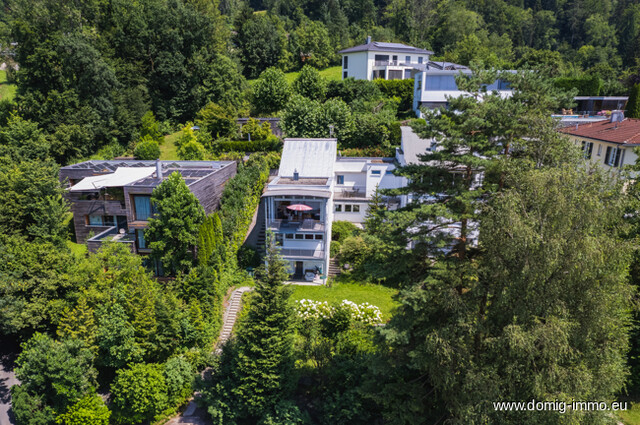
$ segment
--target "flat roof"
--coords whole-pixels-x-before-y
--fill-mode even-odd
[[[337,148],[337,139],[289,138],[285,138],[278,175],[282,177],[293,177],[296,171],[300,178],[316,178],[329,177],[333,176],[334,164],[336,160]]]
[[[80,171],[84,178],[70,189],[74,191],[90,191],[106,187],[122,187],[126,186],[147,187],[155,187],[161,183],[156,174],[156,164],[161,165],[163,180],[176,171],[180,173],[183,179],[188,186],[232,164],[234,161],[193,161],[117,160],[90,160],[60,168],[61,174],[65,171]]]

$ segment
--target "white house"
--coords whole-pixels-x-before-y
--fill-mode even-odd
[[[447,107],[448,103],[447,97],[458,97],[466,93],[458,89],[455,79],[460,73],[471,75],[472,71],[466,67],[446,62],[442,63],[431,62],[414,75],[414,87],[413,108],[417,116],[421,117],[421,108],[434,109],[442,107]],[[512,91],[507,82],[499,79],[487,87],[487,91],[496,91],[503,96],[510,96]]]
[[[393,158],[348,158],[337,155],[337,139],[285,139],[278,175],[268,184],[262,202],[266,228],[275,233],[276,241],[281,247],[281,256],[290,263],[290,274],[299,279],[309,272],[327,273],[329,267],[331,226],[334,220],[348,221],[361,225],[365,218],[369,203],[377,188],[400,188],[404,179],[394,175],[395,164]],[[398,206],[399,200],[387,200],[391,207]]]
[[[366,43],[339,51],[342,56],[342,79],[350,78],[371,80],[379,78],[391,80],[412,78],[416,71],[415,66],[428,63],[430,55],[434,52],[399,43],[391,43],[371,41],[371,37],[367,37]]]

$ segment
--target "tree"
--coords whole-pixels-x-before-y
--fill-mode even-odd
[[[200,160],[204,160],[206,156],[206,150],[204,146],[199,142],[194,140],[188,142],[179,146],[178,149],[178,156],[181,160],[192,161]]]
[[[252,106],[255,110],[257,114],[264,115],[272,114],[284,109],[289,99],[290,93],[290,88],[283,72],[275,68],[269,68],[260,74],[259,78],[254,84],[252,88]]]
[[[393,369],[392,378],[381,385],[382,375],[374,374],[376,398],[386,407],[385,417],[391,424],[414,423],[425,417],[440,417],[452,423],[484,423],[525,424],[556,423],[567,416],[556,411],[498,412],[490,404],[496,400],[607,400],[619,391],[625,380],[625,356],[628,344],[630,288],[627,282],[627,269],[632,251],[623,236],[628,230],[622,220],[626,201],[620,185],[600,170],[584,170],[572,161],[561,167],[513,170],[504,189],[490,201],[480,221],[479,254],[469,268],[436,260],[424,281],[410,286],[403,297],[402,306],[383,331],[389,349],[386,353]],[[604,412],[566,411],[574,422],[605,423],[609,420]],[[462,284],[459,278],[463,272],[467,277]]]
[[[146,421],[151,421],[167,407],[169,402],[167,393],[168,389],[161,365],[153,364],[134,364],[126,369],[119,370],[111,388],[111,401],[113,408],[113,419],[115,423],[124,425]]]
[[[323,103],[307,99],[299,95],[294,95],[282,114],[281,127],[288,137],[336,137],[342,143],[348,143],[354,131],[354,121],[351,110],[347,104],[340,99],[330,99]]]
[[[134,155],[135,159],[144,160],[155,160],[159,158],[161,154],[160,148],[157,141],[151,139],[150,136],[145,136],[136,146],[134,150]]]
[[[154,141],[158,144],[161,144],[164,140],[164,136],[160,130],[159,124],[156,119],[152,111],[148,111],[148,112],[144,114],[142,118],[142,122],[139,134],[141,140],[146,140]]]
[[[194,264],[195,256],[194,248],[197,242],[197,236],[198,228],[205,216],[204,210],[195,196],[188,188],[179,172],[175,172],[154,189],[151,200],[156,213],[149,221],[149,225],[145,231],[145,239],[149,241],[149,245],[152,251],[152,256],[162,262],[165,271],[171,275],[186,272]]]
[[[303,19],[295,30],[291,35],[290,42],[290,49],[293,54],[300,65],[307,64],[316,68],[326,68],[334,58],[334,50],[331,48],[329,35],[325,26],[322,22]]]
[[[290,374],[292,366],[292,311],[289,302],[290,290],[281,284],[288,277],[286,262],[280,258],[272,236],[270,234],[265,263],[256,272],[256,285],[255,294],[251,301],[246,321],[238,332],[237,341],[233,346],[225,348],[221,367],[216,378],[220,382],[212,387],[206,395],[210,413],[215,419],[226,423],[240,418],[259,419],[269,412],[285,398],[290,388]]]
[[[74,404],[68,408],[64,414],[58,416],[56,420],[56,424],[61,425],[108,425],[111,413],[100,396],[95,394],[89,394],[79,400]]]
[[[626,106],[626,111],[625,113],[627,117],[632,118],[640,118],[640,84],[636,84],[631,88],[631,92]]]
[[[58,177],[58,167],[51,161],[26,161],[14,163],[0,158],[0,206],[0,233],[7,234],[22,235],[31,240],[38,240],[47,241],[60,245],[66,240],[67,226],[71,217],[67,203],[62,196],[63,190]]]
[[[235,112],[229,107],[223,107],[215,103],[211,102],[197,113],[196,118],[196,124],[201,127],[199,128],[208,132],[216,139],[222,137],[234,136],[237,131],[237,125],[235,119]]]
[[[278,66],[286,56],[286,39],[282,25],[277,16],[262,14],[253,14],[252,10],[247,8],[241,11],[236,21],[237,33],[235,37],[235,41],[241,52],[239,57],[244,69],[244,73],[247,78],[255,78],[268,68]]]
[[[57,336],[62,339],[68,338],[83,341],[87,347],[91,349],[95,352],[97,351],[96,342],[96,329],[94,317],[94,310],[88,306],[86,298],[82,296],[73,310],[66,309],[63,314],[58,324]]]
[[[200,265],[213,265],[220,264],[221,259],[223,246],[223,237],[221,220],[217,212],[206,217],[200,227],[198,237],[198,261]]]
[[[96,382],[96,371],[92,365],[94,356],[90,349],[81,341],[71,339],[57,341],[44,334],[37,333],[23,345],[23,350],[17,360],[15,372],[17,377],[20,381],[21,390],[40,399],[42,404],[50,407],[57,412],[65,412],[66,408],[89,392]],[[26,406],[17,406],[16,410],[28,409]]]
[[[322,101],[324,100],[326,93],[326,81],[315,68],[309,65],[304,65],[298,76],[294,81],[292,87],[294,92],[310,99]]]

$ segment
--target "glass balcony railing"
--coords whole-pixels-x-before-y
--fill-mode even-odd
[[[283,219],[276,219],[269,221],[268,226],[271,230],[278,231],[306,231],[321,232],[325,230],[325,225],[323,221],[316,220],[310,219],[293,220]]]

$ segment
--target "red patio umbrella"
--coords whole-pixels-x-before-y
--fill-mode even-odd
[[[301,204],[295,204],[287,206],[287,209],[294,211],[309,211],[313,209],[313,208],[307,205]]]

